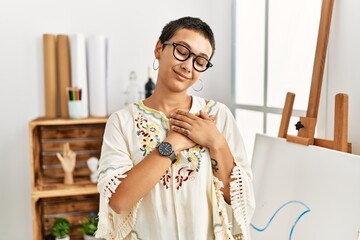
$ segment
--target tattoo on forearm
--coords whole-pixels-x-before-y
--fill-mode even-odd
[[[211,157],[211,161],[213,173],[217,172],[219,170],[218,165],[218,164],[217,160],[216,160],[212,158]]]

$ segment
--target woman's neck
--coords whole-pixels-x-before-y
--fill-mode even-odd
[[[148,98],[143,101],[143,102],[146,106],[156,110],[162,112],[167,116],[171,116],[169,115],[179,109],[186,111],[189,111],[191,107],[192,103],[192,97],[188,95],[185,93],[177,93],[165,94],[154,91],[154,93]]]

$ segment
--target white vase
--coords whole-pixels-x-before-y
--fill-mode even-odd
[[[56,237],[55,240],[70,240],[70,237],[68,236],[63,237],[65,238],[60,238]]]
[[[103,238],[97,238],[93,236],[89,235],[85,235],[84,233],[83,238],[84,236],[84,240],[103,240]]]

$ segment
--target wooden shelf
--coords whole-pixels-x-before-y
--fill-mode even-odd
[[[98,211],[98,206],[99,194],[95,184],[90,182],[90,171],[87,166],[86,161],[91,157],[95,157],[100,158],[102,139],[108,117],[77,119],[53,119],[41,117],[31,121],[29,124],[32,180],[32,202],[33,224],[33,240],[43,240],[50,232],[51,227],[56,218],[60,216],[69,220],[72,225],[71,239],[82,239],[82,234],[79,228],[79,221],[90,214]],[[73,174],[74,180],[74,184],[68,185],[63,184],[64,173],[60,162],[55,155],[62,152],[64,143],[69,143],[70,149],[76,152],[76,165]]]
[[[46,190],[38,190],[34,191],[33,190],[32,197],[36,199],[43,198],[57,197],[66,196],[74,196],[81,195],[94,194],[98,194],[98,189],[97,191],[96,185],[92,186],[71,187],[62,189]]]
[[[67,125],[87,124],[98,124],[103,123],[105,124],[108,118],[109,117],[93,117],[81,119],[62,119],[58,118],[54,119],[50,118],[40,117],[36,119],[35,119],[29,123],[30,128],[33,127],[40,125],[45,126]]]

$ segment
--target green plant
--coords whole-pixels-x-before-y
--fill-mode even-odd
[[[98,222],[99,221],[97,217],[90,216],[82,221],[80,225],[81,231],[86,235],[88,235],[93,236],[97,230]]]
[[[61,218],[57,218],[59,219],[56,219],[52,227],[51,231],[52,235],[58,238],[63,238],[69,235],[71,225],[68,220]]]

